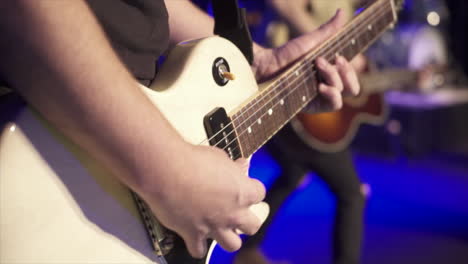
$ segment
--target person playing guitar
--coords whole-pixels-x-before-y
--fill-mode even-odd
[[[306,143],[298,135],[291,125],[287,125],[265,146],[273,158],[279,163],[282,172],[267,193],[266,200],[270,205],[271,215],[257,234],[246,239],[244,246],[236,256],[235,264],[254,264],[272,263],[259,251],[259,245],[262,241],[268,227],[281,205],[297,186],[308,172],[315,171],[319,177],[323,179],[336,197],[337,203],[334,229],[333,234],[333,264],[355,264],[360,263],[361,245],[363,230],[363,214],[366,194],[369,190],[367,185],[361,183],[354,167],[351,155],[348,149],[331,152],[325,152],[315,149]],[[274,46],[280,46],[290,37],[312,31],[316,28],[328,17],[332,15],[332,10],[342,7],[348,19],[351,18],[354,9],[352,1],[345,0],[337,1],[304,0],[296,1],[268,0],[267,2],[285,22],[289,33],[285,33],[284,26],[277,23],[270,24],[277,30],[268,30],[270,43]],[[358,69],[364,69],[363,57],[358,57],[353,62]]]

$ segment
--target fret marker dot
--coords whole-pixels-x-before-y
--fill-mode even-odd
[[[280,101],[280,105],[284,105],[284,100],[282,98]]]
[[[306,101],[306,96],[302,96],[302,101],[306,102],[304,101]]]
[[[247,127],[249,128],[247,129],[249,134],[252,133],[252,128],[251,127]]]
[[[354,45],[356,44],[356,42],[354,38],[351,40],[351,44]]]
[[[299,71],[297,69],[295,72],[296,77],[297,76],[299,76]]]
[[[263,123],[262,122],[261,118],[260,120],[259,118],[257,122],[259,123],[257,124],[259,124]]]
[[[273,114],[273,110],[271,109],[269,109],[268,112],[269,115],[272,115]]]
[[[370,25],[372,24],[368,25],[368,29],[371,30],[372,30],[372,25]]]

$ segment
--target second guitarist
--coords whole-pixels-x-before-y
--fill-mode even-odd
[[[273,220],[277,212],[285,200],[296,188],[306,174],[312,171],[317,173],[324,181],[336,197],[337,202],[333,235],[333,264],[355,264],[360,263],[361,245],[363,234],[363,216],[367,186],[362,184],[355,170],[351,155],[348,149],[337,152],[327,153],[319,151],[304,143],[289,123],[266,145],[266,149],[279,164],[282,172],[267,194],[266,199],[270,206],[271,212],[270,216],[257,234],[246,241],[244,246],[236,257],[235,264],[263,264],[270,263],[260,250],[259,246],[265,235],[269,225]],[[306,0],[296,1],[268,0],[269,3],[286,22],[294,35],[308,32],[317,27],[338,8],[342,8],[349,19],[352,14],[352,1],[345,0],[335,1]],[[279,45],[288,39],[281,28],[278,35],[269,36],[272,45]],[[276,27],[281,27],[276,23]]]

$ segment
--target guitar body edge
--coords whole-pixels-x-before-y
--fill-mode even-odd
[[[193,42],[184,43],[175,48],[171,53],[173,58],[166,61],[160,72],[159,76],[149,89],[143,88],[143,90],[168,120],[187,141],[193,144],[206,144],[206,133],[200,121],[208,113],[217,107],[223,107],[230,116],[241,105],[258,92],[258,86],[250,66],[236,46],[225,39],[218,37],[211,37]],[[226,62],[232,74],[236,75],[235,79],[222,86],[218,85],[213,78],[213,64]],[[180,61],[183,61],[182,67]]]
[[[373,94],[366,98],[358,98],[364,101],[361,105],[345,104],[342,110],[334,112],[318,114],[319,115],[300,114],[295,118],[291,122],[293,129],[301,140],[312,148],[321,152],[328,153],[334,153],[342,151],[350,145],[356,134],[361,124],[365,123],[375,125],[381,125],[387,118],[389,110],[381,94]]]
[[[83,151],[60,134],[28,107],[23,106],[4,128],[0,141],[0,263],[17,263],[164,263],[156,256],[129,190]],[[175,48],[162,68],[159,76],[150,88],[141,87],[151,100],[185,139],[194,144],[207,144],[203,121],[204,116],[216,107],[224,107],[230,114],[242,103],[257,92],[258,88],[249,65],[239,50],[227,40],[217,37],[213,37],[183,44]],[[212,65],[219,57],[229,62],[230,70],[237,78],[220,87],[213,79]]]

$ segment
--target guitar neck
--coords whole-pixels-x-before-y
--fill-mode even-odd
[[[417,85],[418,77],[419,73],[417,71],[413,71],[405,69],[389,69],[383,71],[364,74],[360,76],[361,94],[368,94],[384,92],[390,89],[400,89],[410,85]]]
[[[317,90],[319,78],[315,64],[315,59],[321,56],[331,61],[338,54],[350,60],[357,54],[362,52],[379,37],[382,33],[396,22],[396,10],[393,0],[377,0],[368,7],[351,21],[341,30],[331,38],[299,60],[291,67],[279,76],[269,85],[231,116],[233,126],[236,132],[237,139],[242,151],[242,156],[248,157],[264,144],[302,109],[317,96]]]

